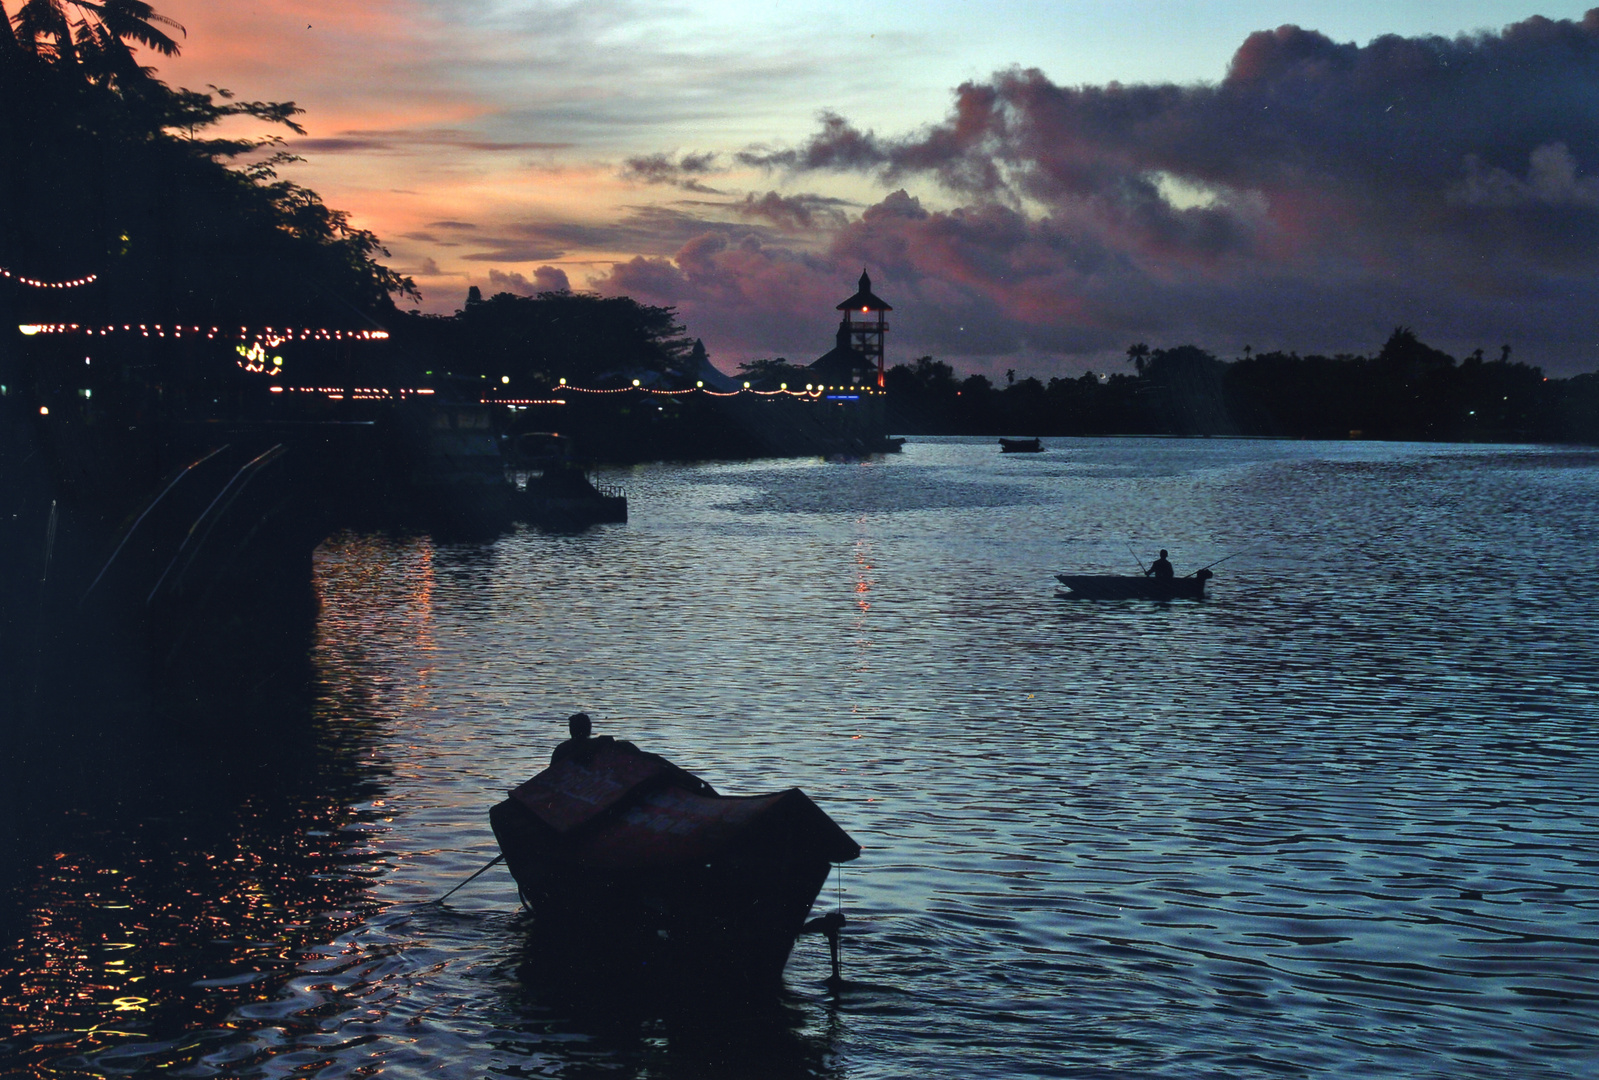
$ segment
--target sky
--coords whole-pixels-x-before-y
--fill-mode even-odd
[[[865,268],[891,314],[888,363],[930,354],[964,374],[1060,376],[1127,370],[1126,347],[1195,344],[1224,358],[1269,351],[1373,354],[1397,325],[1454,354],[1511,355],[1560,376],[1599,368],[1599,9],[1482,0],[1256,2],[1252,0],[943,0],[755,5],[714,0],[166,0],[155,8],[183,25],[182,56],[156,64],[169,84],[298,103],[305,132],[285,144],[303,159],[281,171],[378,234],[431,313],[457,310],[472,284],[489,294],[572,287],[672,306],[721,369],[768,356],[807,362],[831,348],[841,302]]]

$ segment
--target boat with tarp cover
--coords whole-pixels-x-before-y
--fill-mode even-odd
[[[1205,599],[1205,585],[1213,575],[1208,569],[1203,569],[1192,575],[1180,578],[1165,578],[1123,575],[1079,575],[1057,574],[1056,579],[1071,591],[1056,593],[1059,597],[1073,599],[1106,600],[1150,599],[1157,600],[1186,599]]]
[[[597,738],[527,781],[491,809],[490,820],[501,850],[531,915],[532,937],[555,973],[580,980],[667,987],[690,986],[743,993],[777,990],[794,942],[833,864],[857,859],[861,847],[797,787],[757,796],[723,796],[698,777],[626,742]],[[831,915],[812,921],[835,942],[842,917]]]

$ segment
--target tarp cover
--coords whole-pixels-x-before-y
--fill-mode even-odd
[[[586,763],[570,757],[551,766],[511,792],[511,798],[522,804],[558,833],[566,833],[603,813],[641,786],[675,771],[671,764],[659,756],[641,752],[629,744],[612,743],[599,746]]]
[[[514,790],[510,796],[558,834],[570,837],[570,855],[582,863],[613,868],[659,866],[710,859],[740,841],[837,862],[853,860],[861,848],[799,789],[760,796],[735,797],[695,792],[686,788],[700,782],[659,756],[646,753],[627,743],[607,743],[583,760],[568,756]]]

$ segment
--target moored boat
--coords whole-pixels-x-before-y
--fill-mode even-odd
[[[1002,438],[998,440],[1002,453],[1034,453],[1041,452],[1045,449],[1040,439],[1035,437],[1030,439],[1012,439]]]
[[[700,778],[625,742],[594,739],[515,789],[489,812],[493,831],[531,915],[534,938],[558,975],[601,984],[695,989],[747,995],[777,990],[792,946],[833,864],[856,859],[861,848],[798,788],[745,797],[719,795]]]
[[[1193,599],[1204,599],[1206,582],[1214,575],[1207,569],[1203,569],[1192,575],[1179,578],[1164,578],[1123,575],[1079,575],[1057,574],[1056,579],[1071,591],[1057,594],[1063,598],[1101,600],[1151,599],[1166,600],[1182,598]]]
[[[594,483],[582,469],[568,463],[559,463],[544,469],[541,475],[530,476],[526,482],[523,505],[526,519],[542,527],[557,529],[581,529],[598,523],[624,523],[628,520],[627,499],[623,491]]]

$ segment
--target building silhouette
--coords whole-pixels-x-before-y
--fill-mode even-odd
[[[836,306],[843,314],[837,335],[835,348],[809,366],[823,374],[823,381],[833,382],[835,373],[846,376],[837,380],[840,385],[857,385],[874,384],[879,388],[883,387],[885,370],[884,357],[885,335],[889,328],[885,314],[893,308],[873,293],[868,273],[863,268],[856,293]]]

